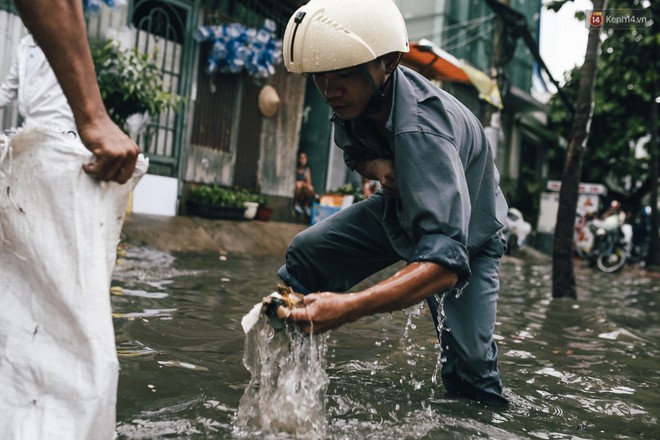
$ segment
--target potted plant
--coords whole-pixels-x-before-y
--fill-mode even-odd
[[[215,184],[194,186],[190,191],[187,205],[189,213],[203,217],[215,219],[244,219],[246,209],[244,205],[247,199],[249,193],[244,190],[238,190],[225,188]]]
[[[331,193],[346,196],[353,196],[353,202],[355,203],[364,200],[364,194],[361,188],[355,186],[351,183],[347,183],[338,187],[338,188]]]
[[[256,216],[259,207],[262,202],[263,198],[260,194],[252,193],[242,189],[241,194],[244,200],[243,205],[245,208],[244,218],[249,219],[254,219]]]
[[[269,221],[274,211],[273,208],[267,206],[267,199],[263,195],[259,195],[257,202],[259,203],[255,217],[255,219],[261,221],[265,221],[265,222]]]

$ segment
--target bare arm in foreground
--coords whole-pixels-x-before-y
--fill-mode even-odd
[[[408,265],[392,277],[364,290],[354,293],[342,294],[327,292],[311,294],[304,297],[304,307],[292,309],[288,321],[297,322],[306,333],[318,334],[339,327],[345,323],[352,322],[369,315],[403,309],[413,305],[433,294],[454,286],[458,279],[456,274],[441,265],[431,262],[415,262]]]
[[[83,143],[96,157],[96,163],[84,165],[85,172],[104,181],[115,181],[123,184],[132,176],[139,151],[138,147],[119,127],[114,124],[107,113],[99,91],[86,33],[81,0],[14,0],[17,8],[25,25],[30,31],[45,54],[59,82],[73,112],[80,137]]]

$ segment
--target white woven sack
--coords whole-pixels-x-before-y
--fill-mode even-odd
[[[130,192],[148,168],[147,160],[140,156],[135,174],[126,185],[102,183],[86,174],[81,167],[94,157],[82,144],[61,133],[45,128],[30,128],[18,132],[7,142],[0,144],[0,431],[2,439],[63,439],[70,440],[111,439],[115,437],[115,414],[118,368],[109,291],[119,237]]]

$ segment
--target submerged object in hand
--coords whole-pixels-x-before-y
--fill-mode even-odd
[[[241,324],[246,335],[250,330],[258,321],[262,315],[269,319],[271,326],[276,329],[281,329],[285,327],[285,321],[290,315],[290,309],[303,305],[303,295],[295,292],[288,286],[278,286],[278,291],[272,293],[264,298],[261,302],[257,304],[242,318]]]

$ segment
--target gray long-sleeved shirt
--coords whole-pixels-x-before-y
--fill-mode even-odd
[[[480,122],[464,105],[417,73],[405,67],[398,67],[394,74],[391,109],[386,128],[391,133],[389,145],[383,145],[372,123],[364,118],[343,122],[335,116],[335,143],[343,150],[345,163],[353,170],[360,161],[378,158],[394,158],[399,199],[391,199],[384,218],[386,228],[394,241],[402,229],[414,245],[408,261],[432,261],[446,266],[463,276],[470,276],[469,256],[503,227],[506,218],[507,204],[499,188],[499,174],[495,166],[492,152]]]

